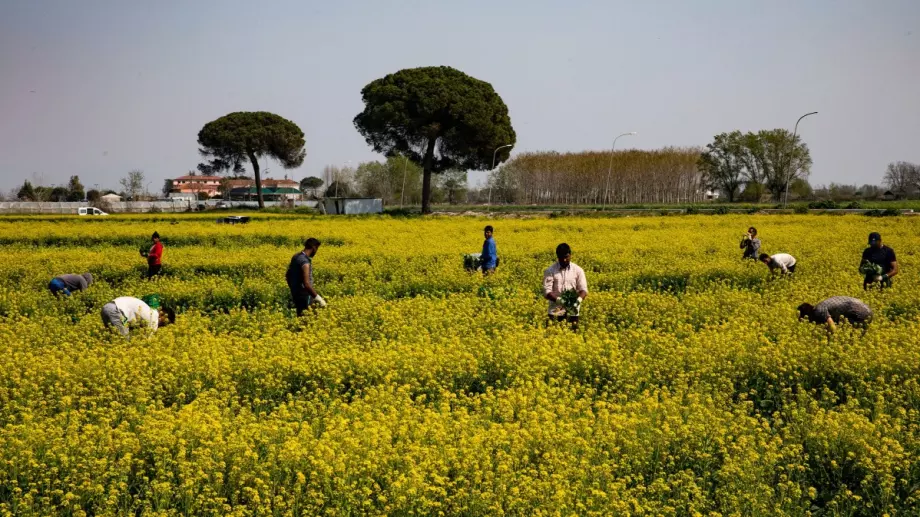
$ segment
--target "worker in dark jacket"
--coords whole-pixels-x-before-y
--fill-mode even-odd
[[[286,281],[289,287],[298,316],[302,316],[303,312],[312,304],[321,308],[326,306],[326,302],[314,289],[312,260],[315,256],[321,243],[318,239],[308,238],[304,244],[304,249],[293,256],[286,273]]]
[[[882,288],[891,286],[891,278],[895,276],[899,273],[899,268],[894,250],[887,246],[882,244],[881,235],[877,232],[870,233],[868,241],[869,245],[864,251],[861,258],[860,272],[864,274],[863,288],[865,289],[877,282]]]
[[[759,252],[761,246],[761,242],[757,235],[757,229],[751,226],[743,237],[740,244],[740,249],[744,250],[742,259],[747,259],[758,260]]]
[[[56,296],[61,293],[68,296],[74,291],[82,291],[88,288],[93,282],[93,275],[87,272],[81,275],[73,274],[66,274],[55,277],[49,284],[49,290]]]

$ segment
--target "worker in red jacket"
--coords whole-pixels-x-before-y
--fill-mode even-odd
[[[142,251],[142,255],[147,258],[148,266],[147,278],[149,279],[159,274],[162,268],[162,263],[163,247],[158,232],[154,232],[152,236],[152,245],[148,251]]]

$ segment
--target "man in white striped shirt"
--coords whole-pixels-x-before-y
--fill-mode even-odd
[[[797,260],[792,255],[785,253],[781,253],[770,256],[764,253],[759,255],[759,260],[768,266],[772,274],[775,273],[778,268],[782,275],[795,273]]]

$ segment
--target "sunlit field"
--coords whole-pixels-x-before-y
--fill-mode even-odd
[[[217,225],[212,217],[0,218],[0,515],[917,515],[920,511],[920,284],[918,273],[920,218],[810,215],[715,215],[608,218],[358,218],[261,216],[248,225]],[[578,332],[547,322],[540,281],[558,243],[568,242],[590,285]],[[99,309],[114,297],[155,294],[179,312],[177,323],[149,336],[135,331],[129,341],[103,327]],[[876,314],[867,333],[843,325],[831,336],[820,326],[797,322],[796,306],[835,295],[862,297]],[[316,287],[330,305],[298,319],[290,307],[284,273],[290,258],[310,235],[323,241],[314,262]],[[858,260],[871,230],[896,250],[902,272],[890,290],[863,292]],[[772,279],[765,264],[740,259],[739,238],[750,225],[758,227],[765,253],[791,252],[799,261],[795,279]],[[489,278],[463,271],[463,254],[481,250],[483,225],[494,224],[501,265]],[[46,288],[53,275],[86,271],[97,278],[89,290],[56,300]],[[163,276],[148,282],[138,250],[156,229],[165,243]]]

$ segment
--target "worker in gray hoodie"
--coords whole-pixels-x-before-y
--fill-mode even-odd
[[[93,282],[93,276],[88,272],[81,275],[73,274],[65,274],[53,278],[49,284],[49,289],[56,297],[60,292],[68,296],[74,291],[82,291],[88,288]]]

